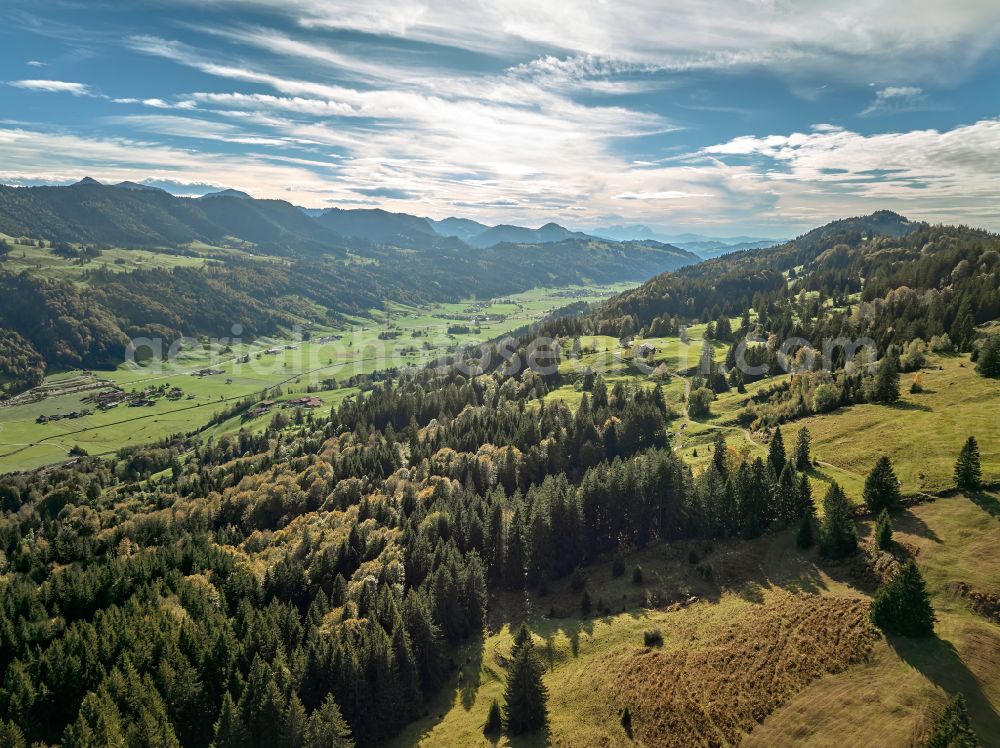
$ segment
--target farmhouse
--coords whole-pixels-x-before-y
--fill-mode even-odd
[[[648,342],[642,344],[638,349],[638,355],[641,357],[647,357],[652,355],[656,353],[656,347]]]
[[[307,396],[305,397],[298,398],[289,402],[289,406],[296,407],[318,408],[324,403],[321,398]]]

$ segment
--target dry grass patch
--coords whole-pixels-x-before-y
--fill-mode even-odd
[[[878,636],[868,621],[868,601],[857,599],[787,594],[777,596],[766,605],[754,606],[694,646],[656,651],[646,649],[620,656],[610,665],[612,697],[620,708],[629,707],[636,737],[647,744],[666,746],[692,746],[734,744],[780,706],[820,676],[839,672],[867,658]]]

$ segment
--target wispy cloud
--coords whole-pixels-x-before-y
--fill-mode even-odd
[[[76,96],[80,96],[91,95],[91,90],[87,85],[80,83],[55,80],[33,79],[26,80],[8,81],[7,84],[14,87],[29,90],[64,93],[69,93]]]
[[[912,111],[925,105],[927,97],[922,88],[911,86],[889,86],[876,91],[875,98],[869,106],[861,112],[862,116]]]

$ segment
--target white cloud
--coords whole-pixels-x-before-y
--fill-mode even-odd
[[[55,80],[39,80],[29,80],[7,81],[8,85],[22,89],[39,91],[69,93],[76,96],[92,95],[90,89],[84,84],[76,82],[70,82]]]
[[[627,3],[609,3],[604,0],[471,0],[456,5],[452,0],[369,0],[363,3],[346,0],[201,0],[198,4],[252,8],[287,16],[304,28],[345,30],[460,48],[507,58],[512,55],[570,53],[612,58],[630,63],[675,67],[689,65],[708,67],[764,66],[784,71],[822,68],[837,77],[892,76],[948,76],[958,73],[983,55],[1000,37],[1000,4],[975,0],[956,0],[944,6],[937,0],[816,0],[760,2],[741,0],[632,0]]]

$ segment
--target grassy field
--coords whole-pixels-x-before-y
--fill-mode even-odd
[[[924,392],[913,394],[908,391],[913,375],[902,375],[900,401],[892,405],[860,404],[786,424],[782,429],[787,450],[792,448],[797,430],[806,426],[811,433],[814,457],[820,462],[810,473],[815,496],[821,497],[831,481],[837,481],[854,501],[860,501],[865,477],[880,455],[890,456],[905,493],[940,492],[954,485],[952,471],[959,449],[969,435],[976,436],[981,448],[984,480],[991,483],[1000,481],[1000,418],[993,403],[1000,401],[1000,381],[979,377],[967,355],[932,356],[921,374]],[[646,387],[656,386],[650,370],[664,363],[672,375],[661,381],[668,404],[682,416],[671,423],[675,447],[696,469],[710,460],[709,448],[719,430],[723,430],[729,448],[750,457],[766,457],[768,435],[749,431],[737,425],[739,415],[750,396],[790,376],[785,374],[749,384],[745,395],[732,390],[717,397],[707,418],[690,419],[685,416],[685,378],[699,360],[703,327],[693,327],[689,345],[674,338],[651,339],[657,350],[647,363],[635,361],[635,346],[648,341],[635,340],[631,349],[622,348],[617,338],[588,336],[580,339],[581,356],[565,358],[560,368],[565,383],[547,395],[547,400],[561,400],[575,410],[583,396],[582,377],[588,368],[603,375],[610,386],[619,381],[639,382]],[[715,360],[724,361],[727,347],[719,343],[714,346]]]
[[[625,284],[596,288],[537,289],[495,300],[469,301],[414,308],[395,306],[368,319],[357,319],[346,329],[312,328],[309,341],[296,337],[247,341],[194,341],[168,361],[150,366],[126,364],[111,372],[64,372],[47,377],[43,387],[46,398],[0,409],[0,472],[32,468],[62,460],[76,444],[91,454],[109,454],[121,448],[204,427],[214,415],[246,397],[262,395],[280,402],[309,393],[322,399],[324,409],[355,393],[356,389],[339,385],[353,376],[388,368],[398,368],[427,363],[464,345],[478,344],[534,321],[573,300],[596,301],[627,288]],[[183,390],[180,399],[157,398],[151,406],[99,410],[83,399],[99,390],[102,383],[117,386],[129,392],[167,385]],[[248,420],[237,417],[210,428],[211,436],[244,428],[262,428],[271,416]],[[86,409],[92,413],[78,418],[36,423],[39,416],[65,415]],[[471,331],[448,334],[448,325],[467,325]],[[219,372],[208,376],[193,376],[206,367]]]
[[[1000,745],[1000,627],[974,612],[954,590],[960,580],[981,591],[1000,593],[1000,528],[997,497],[983,494],[974,501],[960,496],[918,506],[898,517],[896,538],[901,552],[915,555],[926,579],[939,620],[936,637],[929,640],[886,639],[866,622],[869,588],[853,581],[845,566],[821,567],[812,553],[800,553],[787,533],[747,542],[687,543],[651,548],[628,559],[644,567],[644,585],[633,585],[629,576],[613,578],[608,564],[589,568],[588,591],[603,613],[585,619],[577,615],[579,595],[558,584],[546,598],[501,597],[495,601],[491,617],[498,621],[528,619],[548,670],[544,679],[550,693],[548,733],[501,741],[499,745],[785,745],[789,744],[907,746],[921,739],[950,694],[960,690],[967,699],[974,726],[986,746]],[[492,745],[480,732],[492,699],[502,702],[505,659],[511,647],[510,627],[504,626],[467,650],[464,665],[440,703],[395,741],[395,745]],[[644,647],[643,631],[656,627],[664,634],[662,648]],[[687,559],[692,549],[714,570],[707,581]],[[620,709],[629,706],[634,734],[631,740],[620,724]]]

